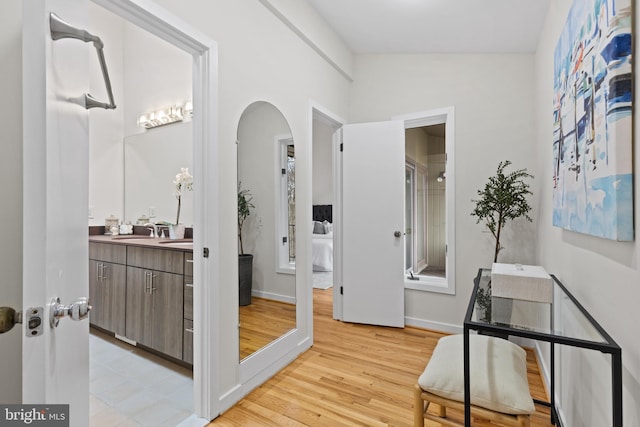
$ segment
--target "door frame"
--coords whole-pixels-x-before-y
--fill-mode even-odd
[[[220,413],[219,390],[217,382],[219,366],[215,356],[221,346],[219,339],[220,322],[217,316],[218,310],[211,310],[220,299],[219,262],[219,199],[216,173],[219,169],[218,142],[218,52],[217,43],[166,10],[151,2],[140,0],[90,0],[129,22],[151,33],[172,45],[192,55],[193,59],[193,132],[194,182],[199,183],[194,189],[194,280],[207,285],[194,287],[194,412],[200,417],[210,421]],[[207,247],[209,257],[200,256]]]
[[[308,164],[302,165],[308,169],[310,178],[305,189],[310,196],[311,203],[313,203],[313,121],[321,121],[335,129],[332,144],[333,200],[332,198],[334,224],[336,224],[337,203],[341,198],[340,174],[341,170],[340,157],[338,153],[340,128],[347,122],[319,103],[313,100],[308,101],[308,113],[306,150],[309,154],[306,158]],[[341,247],[336,244],[341,236],[340,231],[334,227],[333,278],[334,285],[332,289],[333,309],[333,318],[338,320],[342,319],[342,301],[339,289],[342,282],[341,271],[341,264],[342,260],[340,251]],[[304,251],[307,255],[307,270],[306,282],[311,297],[307,299],[308,336],[313,344],[313,276],[312,245],[311,238],[306,238]],[[301,229],[307,229],[306,235],[311,236],[313,228],[313,221],[311,215],[303,221],[300,221]],[[309,212],[313,211],[311,206]]]

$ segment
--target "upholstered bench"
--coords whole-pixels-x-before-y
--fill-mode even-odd
[[[480,335],[470,335],[470,368],[471,404],[472,416],[482,418],[498,424],[519,427],[526,427],[530,425],[529,414],[536,411],[530,394],[527,377],[526,352],[518,346],[504,339]],[[447,426],[460,426],[464,425],[446,418],[446,408],[464,411],[463,335],[452,335],[440,339],[424,371],[415,386],[414,413],[414,425],[423,427],[425,418]],[[430,402],[439,405],[437,416],[427,412]]]

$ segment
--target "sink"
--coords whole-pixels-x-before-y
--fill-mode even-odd
[[[170,239],[168,240],[160,240],[156,243],[161,244],[184,245],[194,244],[193,243],[193,239]]]
[[[140,239],[153,239],[152,237],[145,235],[117,235],[119,236],[114,236],[113,235],[112,240],[121,240]]]

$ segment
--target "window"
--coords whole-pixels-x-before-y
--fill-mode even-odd
[[[295,191],[295,148],[291,136],[282,136],[276,137],[277,165],[277,178],[278,183],[276,187],[278,190],[277,198],[276,227],[277,232],[276,236],[277,254],[278,253],[276,270],[284,273],[291,273],[295,272],[296,251],[295,250],[296,244]]]

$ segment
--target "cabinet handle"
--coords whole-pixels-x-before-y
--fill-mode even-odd
[[[192,263],[195,261],[192,259],[187,259],[186,262],[188,263]]]
[[[147,271],[144,272],[145,276],[145,293],[150,293],[150,280],[149,274],[151,274]]]
[[[192,328],[185,328],[185,332],[193,333],[194,331],[194,329]]]
[[[193,284],[188,283],[184,285],[186,286],[185,287],[193,288]]]
[[[100,262],[96,262],[96,283],[97,285],[100,281]]]
[[[104,282],[105,279],[108,280],[108,276],[106,276],[107,268],[108,270],[108,265],[102,263],[102,267],[101,278]]]
[[[151,272],[149,272],[150,282],[150,294],[152,294],[156,289],[153,285],[154,278],[158,277]]]
[[[99,261],[98,265],[98,278],[97,276],[99,284],[103,284],[104,278],[105,280],[104,273],[105,264]]]

